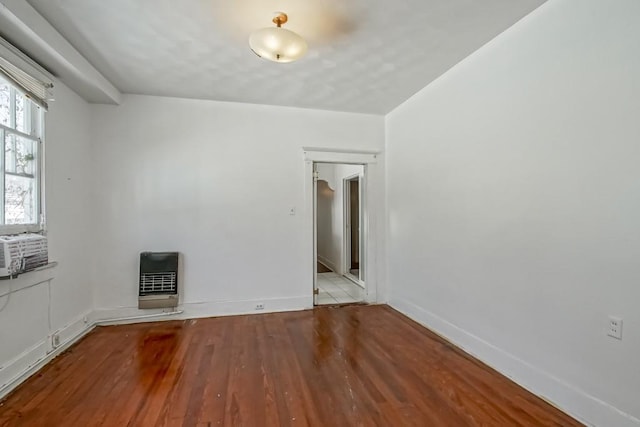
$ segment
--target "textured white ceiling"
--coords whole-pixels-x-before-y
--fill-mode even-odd
[[[387,113],[464,58],[544,2],[538,0],[288,0],[27,0],[55,28],[122,92],[207,99],[379,114]],[[286,27],[304,36],[309,42],[309,54],[299,62],[278,65],[259,58],[248,48],[248,36],[253,29],[269,26],[274,11],[286,11],[291,19]]]

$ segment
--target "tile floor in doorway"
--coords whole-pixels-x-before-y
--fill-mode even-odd
[[[318,273],[318,286],[319,292],[317,300],[317,305],[354,303],[364,301],[364,289],[350,280],[333,272]]]

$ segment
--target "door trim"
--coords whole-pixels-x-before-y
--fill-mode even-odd
[[[362,265],[366,267],[366,261],[364,251],[363,251],[366,244],[366,232],[363,233],[363,221],[366,211],[366,199],[363,194],[362,189],[367,176],[364,172],[351,175],[343,178],[343,223],[345,226],[343,230],[343,254],[342,265],[345,277],[364,289],[366,288],[366,283],[361,278],[363,272],[361,269],[358,277],[351,273],[351,245],[353,245],[351,237],[351,203],[350,182],[358,180],[359,226],[360,224],[358,247],[358,252]]]
[[[313,279],[312,283],[313,291],[313,306],[317,306],[318,304],[319,289],[317,283],[318,276],[317,253],[317,218],[318,178],[317,162],[312,162],[312,181],[313,190],[312,201],[313,205],[312,210],[312,220],[313,238],[312,242],[313,248]]]
[[[315,254],[316,250],[314,212],[315,208],[314,191],[313,166],[315,162],[320,163],[355,164],[363,165],[366,178],[363,183],[361,190],[363,200],[366,200],[366,214],[361,225],[361,230],[364,230],[366,237],[366,246],[361,253],[365,261],[365,276],[367,283],[365,290],[365,303],[378,303],[378,277],[376,265],[377,241],[382,237],[377,231],[378,218],[382,216],[384,212],[379,211],[377,192],[373,191],[376,185],[381,186],[381,172],[377,168],[379,151],[346,150],[342,149],[320,149],[304,147],[303,152],[304,165],[305,209],[304,221],[305,225],[304,244],[306,256],[305,265],[309,280],[304,286],[308,289],[310,307],[314,304],[313,291],[316,286],[317,267]]]

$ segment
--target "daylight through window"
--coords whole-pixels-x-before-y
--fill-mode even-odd
[[[0,140],[4,145],[4,156],[0,156],[0,231],[6,231],[8,225],[24,225],[26,229],[17,231],[34,231],[40,223],[40,207],[41,203],[40,190],[40,147],[42,130],[43,114],[41,108],[34,103],[0,75]]]

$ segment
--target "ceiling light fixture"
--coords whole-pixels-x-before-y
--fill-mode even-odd
[[[269,27],[260,29],[253,32],[249,39],[250,46],[254,53],[260,57],[276,62],[285,63],[292,62],[299,59],[304,56],[307,50],[307,43],[301,36],[292,31],[282,28],[282,25],[288,21],[288,17],[285,13],[279,12],[272,20],[276,25],[276,27]]]

